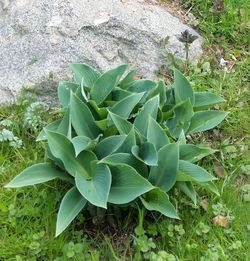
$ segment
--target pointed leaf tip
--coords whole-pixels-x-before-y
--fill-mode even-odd
[[[61,202],[57,216],[56,231],[55,237],[59,236],[69,225],[84,207],[86,205],[87,201],[79,192],[76,187],[73,187],[66,193]]]

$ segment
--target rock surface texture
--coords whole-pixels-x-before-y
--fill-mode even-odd
[[[163,55],[163,51],[160,43],[163,38],[170,37],[166,46],[168,51],[180,58],[184,56],[182,43],[177,40],[176,36],[188,28],[192,34],[197,34],[178,19],[169,14],[164,8],[144,1],[134,0],[15,0],[1,0],[0,5],[0,103],[11,102],[15,100],[23,85],[30,87],[41,82],[42,89],[41,94],[47,97],[53,97],[56,88],[50,86],[52,73],[54,81],[70,79],[72,75],[68,68],[68,62],[81,62],[89,64],[101,70],[106,70],[122,63],[128,63],[133,68],[140,68],[140,72],[144,77],[155,78],[155,74],[160,65],[167,62]],[[190,55],[191,59],[197,59],[202,53],[201,46],[202,40],[200,36],[192,45]]]

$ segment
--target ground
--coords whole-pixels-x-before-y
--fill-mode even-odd
[[[227,119],[217,128],[204,134],[192,137],[195,143],[207,143],[220,150],[216,154],[202,161],[201,165],[218,177],[217,185],[221,193],[220,197],[199,189],[199,204],[195,206],[181,194],[177,195],[178,201],[174,202],[178,207],[181,220],[175,221],[153,214],[136,212],[125,227],[114,228],[111,223],[107,228],[100,220],[94,220],[83,212],[71,226],[58,238],[54,237],[56,215],[62,192],[66,190],[63,183],[52,182],[30,188],[11,190],[3,187],[8,181],[26,167],[43,159],[43,149],[41,144],[34,141],[43,124],[59,116],[53,111],[47,111],[46,105],[39,103],[31,103],[31,98],[24,95],[15,107],[0,107],[0,121],[5,120],[0,127],[0,137],[9,137],[13,142],[0,141],[0,260],[80,260],[168,260],[197,261],[236,260],[241,261],[250,260],[250,175],[249,132],[250,99],[249,84],[250,58],[249,53],[250,33],[249,15],[250,5],[247,0],[227,0],[223,1],[199,0],[187,0],[180,3],[189,20],[203,36],[205,40],[204,47],[205,53],[201,61],[195,66],[184,66],[177,61],[176,65],[181,68],[197,90],[208,90],[222,95],[227,101],[219,107],[229,113]],[[171,82],[171,73],[162,70],[161,75]],[[3,130],[10,130],[12,134]]]

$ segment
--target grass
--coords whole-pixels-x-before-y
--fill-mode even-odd
[[[213,1],[193,0],[183,1],[183,7],[188,10],[191,6],[191,11],[199,20],[199,29],[205,40],[205,53],[201,61],[194,67],[190,67],[186,74],[196,88],[200,90],[211,90],[222,95],[227,101],[219,107],[231,113],[218,129],[208,132],[204,135],[192,137],[196,143],[208,143],[221,150],[200,163],[220,178],[216,183],[221,193],[221,197],[213,195],[204,190],[199,190],[199,205],[195,206],[182,194],[178,195],[178,207],[182,221],[175,221],[152,214],[139,215],[130,225],[123,229],[108,229],[102,223],[98,226],[91,225],[90,218],[84,213],[80,214],[75,222],[58,238],[54,237],[56,214],[62,194],[66,189],[63,183],[53,182],[33,187],[14,190],[7,189],[3,187],[11,178],[28,166],[43,160],[43,149],[41,144],[35,142],[36,135],[41,127],[38,123],[38,129],[23,126],[25,112],[28,106],[24,98],[15,106],[0,108],[0,119],[10,119],[14,124],[7,128],[24,142],[21,148],[10,147],[8,142],[0,142],[0,260],[54,260],[58,261],[65,260],[169,260],[196,261],[236,260],[241,261],[250,260],[250,203],[250,184],[249,171],[250,159],[249,148],[250,124],[249,120],[250,110],[249,102],[250,98],[249,87],[250,56],[249,47],[249,0],[225,0],[224,11],[213,10]],[[43,121],[48,122],[57,116],[51,113],[39,111]],[[227,217],[220,220],[219,225],[214,224],[213,220],[216,216]],[[221,57],[227,61],[226,67],[222,68],[219,64]],[[221,226],[225,223],[229,222],[228,228]],[[142,225],[135,226],[140,220]]]

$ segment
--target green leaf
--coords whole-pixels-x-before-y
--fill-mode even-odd
[[[177,144],[167,144],[158,151],[158,166],[154,167],[156,166],[151,167],[151,170],[149,176],[149,181],[151,181],[153,185],[154,185],[160,188],[164,191],[166,192],[170,190],[174,185],[176,181],[176,176],[178,167],[179,151],[179,145]]]
[[[133,146],[131,150],[132,154],[139,160],[150,166],[157,166],[158,159],[157,152],[153,144],[148,142],[146,142],[140,146],[136,145]]]
[[[188,134],[205,131],[211,129],[215,127],[219,124],[224,120],[228,113],[221,111],[211,110],[209,111],[203,111],[195,112],[193,117],[192,117],[190,126],[188,132]]]
[[[91,109],[92,113],[94,109],[94,114],[95,112],[98,116],[99,117],[102,119],[106,118],[106,117],[108,113],[107,108],[103,107],[100,108],[100,106],[99,108],[95,101],[91,100],[89,100],[88,103],[90,106],[90,110],[92,107],[92,111]]]
[[[149,94],[147,98],[147,99],[159,95],[160,99],[160,107],[163,107],[165,105],[167,97],[166,99],[166,86],[163,80],[160,80],[154,89],[152,89],[152,90]]]
[[[169,143],[169,141],[168,137],[162,128],[157,122],[156,120],[155,120],[151,117],[149,117],[147,135],[147,141],[155,145],[157,151],[162,147]]]
[[[195,92],[194,94],[195,100],[194,107],[196,108],[203,107],[207,107],[220,103],[225,102],[225,100],[220,96],[216,94],[208,92]]]
[[[110,111],[119,116],[126,119],[130,116],[130,114],[134,108],[138,103],[141,99],[143,97],[144,93],[134,93],[124,98],[118,102],[113,106],[110,109]]]
[[[46,132],[47,131],[57,131],[58,127],[60,124],[62,120],[60,119],[58,120],[57,120],[49,124],[45,127],[43,129],[39,134],[36,140],[37,141],[43,141],[47,139]]]
[[[199,185],[212,192],[218,196],[220,196],[220,194],[217,188],[213,183],[214,182],[208,181],[210,182],[200,183],[199,184]]]
[[[197,204],[197,194],[191,182],[176,182],[176,185],[174,185],[178,188],[192,200],[195,205]]]
[[[86,98],[87,97],[83,96],[82,88],[80,87],[79,87],[74,94],[75,94],[77,98],[81,100],[82,102],[86,103]]]
[[[141,200],[145,208],[151,211],[157,211],[166,216],[171,218],[180,219],[178,216],[178,215],[175,208],[169,200],[169,199],[168,195],[164,192],[157,188],[146,193],[144,196],[140,197]]]
[[[177,181],[187,181],[206,182],[216,180],[216,178],[210,174],[204,169],[199,166],[183,160],[179,160],[179,170],[177,176]]]
[[[104,132],[107,130],[108,126],[108,120],[106,117],[105,119],[97,121],[95,121],[95,123],[98,127],[98,128]]]
[[[141,93],[142,92],[146,92],[152,90],[154,87],[155,89],[156,83],[154,81],[148,80],[136,80],[133,82],[128,86],[126,86],[126,88],[128,91]]]
[[[184,130],[182,130],[179,137],[178,136],[178,141],[177,142],[181,145],[185,145],[186,143],[186,136]]]
[[[134,124],[134,125],[139,131],[142,135],[146,137],[147,136],[147,132],[149,116],[150,116],[154,119],[158,118],[157,117],[157,113],[159,105],[159,98],[160,97],[156,96],[147,101],[142,108],[142,109],[139,113],[135,119]]]
[[[136,75],[137,71],[138,70],[133,70],[131,71],[124,77],[122,81],[120,81],[119,86],[121,88],[125,88],[133,82],[136,80],[134,79]]]
[[[118,87],[116,87],[112,92],[112,101],[119,101],[132,94],[133,93],[122,89]]]
[[[120,152],[124,153],[128,153],[130,152],[132,147],[136,144],[136,138],[135,134],[134,127],[133,127],[126,137],[125,139],[119,148],[115,151],[116,153]]]
[[[100,159],[105,157],[111,154],[117,150],[119,148],[126,138],[126,135],[117,135],[113,136],[110,136],[100,141],[97,145],[94,150],[94,152],[97,156]]]
[[[182,131],[186,132],[188,129],[190,125],[190,121],[192,117],[194,114],[192,104],[190,103],[190,99],[185,101],[178,104],[173,108],[174,116],[171,118],[167,120],[166,124],[169,130],[174,138],[179,138],[180,135]]]
[[[84,102],[88,102],[89,98],[88,96],[89,96],[87,92],[86,91],[87,87],[84,87],[84,80],[83,78],[81,84],[80,89],[79,87],[81,94],[82,95],[77,95],[77,97],[79,97],[82,101],[82,97]],[[77,91],[79,94],[79,90]]]
[[[91,164],[91,173],[92,179],[90,180],[86,180],[85,178],[81,173],[77,172],[75,179],[76,183],[76,186],[79,191],[83,196],[85,198],[92,204],[99,207],[106,208],[107,208],[107,202],[110,189],[111,181],[111,174],[109,168],[104,164],[97,164],[97,161],[92,161]]]
[[[109,111],[109,115],[110,117],[117,129],[120,134],[128,134],[131,130],[133,126],[130,122],[124,119],[120,116],[113,113]]]
[[[45,145],[44,143],[45,155],[45,160],[48,161],[46,160],[51,160],[55,165],[56,166],[57,166],[62,170],[66,172],[66,170],[62,161],[59,159],[55,157],[54,156],[51,151],[47,142]]]
[[[95,83],[93,87],[90,92],[91,96],[96,102],[98,104],[102,103],[111,92],[116,86],[118,83],[121,77],[125,71],[127,67],[127,65],[122,65],[105,73],[101,75]]]
[[[69,105],[70,101],[70,96],[71,90],[74,94],[79,86],[80,85],[72,82],[60,82],[58,88],[58,96],[60,103],[62,106],[63,107],[67,107]]]
[[[133,168],[129,166],[124,164],[123,166],[122,164],[112,167],[111,166],[112,180],[112,181],[108,202],[115,204],[125,204],[130,202],[138,197],[154,188],[154,187]]]
[[[74,137],[71,141],[74,147],[75,153],[76,158],[83,150],[86,150],[92,147],[93,147],[93,146],[96,142],[93,141],[89,138],[85,136],[78,136]]]
[[[81,101],[78,97],[72,93],[71,92],[70,109],[72,124],[78,136],[86,136],[92,139],[96,138],[100,133],[100,130],[95,123],[95,119],[93,117],[91,112],[86,104]]]
[[[74,176],[78,173],[82,174],[86,179],[90,179],[91,177],[89,173],[89,169],[88,166],[89,162],[96,159],[95,155],[92,152],[88,151],[84,151],[79,154],[78,157],[75,157],[75,150],[73,144],[64,135],[54,132],[48,131],[47,134],[49,147],[53,156],[59,159],[63,162],[64,166],[68,173]]]
[[[87,201],[78,191],[76,187],[73,187],[66,193],[62,200],[60,205],[59,210],[57,217],[56,230],[56,237],[62,233],[76,217],[84,207],[86,205]]]
[[[66,174],[63,172],[54,167],[52,164],[48,163],[39,163],[27,168],[18,175],[13,179],[4,187],[9,188],[16,188],[20,187],[29,186],[46,182],[52,180],[56,178],[63,178]]]
[[[71,139],[72,134],[71,117],[69,108],[67,108],[63,117],[56,131],[57,132],[66,136],[70,139]]]
[[[82,84],[87,87],[92,88],[97,80],[101,75],[101,73],[92,67],[88,65],[84,64],[79,64],[75,63],[77,64],[71,64],[69,65],[70,69],[74,72],[76,81],[78,84]]]
[[[180,102],[185,101],[189,98],[192,105],[194,104],[194,93],[190,84],[188,81],[180,71],[175,68],[174,71],[174,85],[175,103],[177,104]]]
[[[216,152],[216,150],[210,149],[212,148],[197,145],[189,144],[183,144],[179,146],[180,152],[180,159],[183,160],[188,161],[193,163],[198,161],[204,157],[205,157]]]
[[[99,163],[102,163],[107,164],[111,166],[114,166],[124,164],[128,165],[132,167],[139,173],[145,177],[148,173],[147,166],[140,161],[132,155],[128,153],[116,153],[109,155],[99,161]]]

